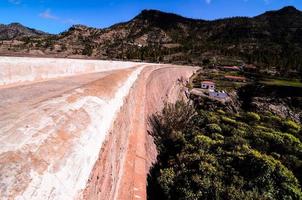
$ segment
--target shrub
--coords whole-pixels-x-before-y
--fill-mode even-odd
[[[247,132],[245,130],[241,129],[234,129],[232,135],[237,135],[235,136],[243,137],[247,136]]]
[[[213,137],[213,140],[219,141],[224,139],[224,136],[222,134],[216,133],[212,133],[211,136],[212,139]]]
[[[267,122],[278,124],[282,122],[280,121],[282,121],[280,117],[273,115],[271,116],[269,116],[269,121]]]
[[[302,167],[301,155],[302,151],[302,144],[298,133],[292,134],[281,129],[301,131],[300,124],[287,120],[283,122],[272,114],[265,114],[261,116],[255,113],[242,113],[237,115],[227,112],[223,117],[219,111],[212,112],[201,110],[197,113],[189,111],[191,107],[177,105],[167,105],[162,113],[157,116],[153,128],[158,132],[152,133],[159,150],[158,161],[153,168],[153,179],[148,179],[156,182],[148,182],[148,195],[153,194],[152,199],[228,199],[232,200],[245,199],[302,199],[301,185],[302,177],[301,173]],[[154,186],[155,190],[150,190],[150,186]],[[271,121],[275,121],[277,126],[273,125]]]
[[[247,112],[245,117],[246,117],[247,122],[251,122],[252,123],[260,121],[261,117],[256,113],[252,112]]]
[[[225,111],[224,111],[220,109],[221,110],[217,110],[217,113],[221,115],[225,115]]]
[[[236,125],[237,124],[236,120],[230,119],[232,118],[224,117],[225,116],[221,117],[222,122],[233,125]]]
[[[258,125],[256,125],[255,128],[263,131],[272,131],[272,129],[264,126]]]
[[[249,155],[245,161],[244,165],[247,165],[248,168],[245,168],[246,172],[244,173],[250,173],[247,177],[254,176],[251,180],[255,185],[264,186],[260,189],[274,190],[274,188],[278,188],[273,194],[275,198],[284,197],[282,198],[288,197],[292,197],[289,199],[302,199],[302,194],[298,181],[295,177],[291,171],[290,171],[279,161],[270,156],[268,156],[256,151],[252,151],[252,154]]]
[[[207,126],[207,130],[211,133],[221,133],[222,131],[221,127],[217,124],[208,124]]]
[[[199,146],[200,146],[206,150],[210,148],[214,143],[215,145],[215,141],[211,139],[211,138],[204,135],[197,135],[196,137],[195,135],[194,142],[194,143],[198,145]]]
[[[286,120],[284,123],[285,128],[288,129],[292,129],[298,132],[300,129],[300,125],[295,122],[291,120]]]
[[[218,123],[219,121],[219,120],[218,116],[213,113],[207,113],[206,119],[207,123]]]
[[[93,49],[91,45],[87,44],[86,44],[82,52],[82,56],[83,55],[91,56],[93,52]]]
[[[168,168],[160,170],[160,175],[158,179],[158,181],[164,193],[165,193],[168,197],[170,193],[170,189],[174,182],[175,173],[173,169],[174,168]]]

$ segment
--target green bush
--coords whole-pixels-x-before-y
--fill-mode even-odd
[[[211,133],[221,133],[222,131],[221,127],[217,124],[208,124],[207,126],[207,130]]]
[[[207,123],[212,123],[210,124],[214,123],[212,124],[217,123],[219,122],[219,117],[213,113],[207,113],[206,119]]]
[[[300,129],[301,128],[300,125],[295,122],[291,120],[286,120],[284,123],[285,128],[288,129],[292,129],[298,132]]]
[[[279,200],[288,199],[302,199],[302,193],[300,184],[302,180],[302,145],[297,130],[301,131],[301,125],[291,121],[282,119],[270,113],[258,114],[250,112],[237,114],[225,113],[222,117],[220,111],[210,111],[199,110],[197,114],[191,106],[178,102],[166,106],[161,114],[154,116],[152,122],[153,130],[151,134],[154,138],[159,152],[158,161],[150,172],[152,178],[148,178],[148,195],[151,199],[166,199],[170,200],[185,199],[211,199],[250,200],[275,199]],[[291,130],[295,130],[294,135]]]
[[[225,116],[221,117],[222,122],[233,125],[236,125],[237,124],[236,120],[230,119],[232,118],[224,117]]]
[[[216,133],[212,133],[211,136],[212,139],[218,141],[220,141],[224,139],[224,136],[222,134]]]
[[[168,168],[160,170],[160,175],[158,179],[158,181],[164,193],[168,196],[169,196],[171,186],[173,185],[175,176],[175,172],[174,172],[173,168]]]
[[[195,135],[194,142],[196,145],[200,146],[205,149],[209,149],[214,143],[215,145],[215,141],[211,139],[211,138],[204,135],[197,135],[196,137]]]
[[[88,44],[87,43],[82,51],[82,55],[84,55],[91,56],[93,52],[93,49],[91,45]]]
[[[279,125],[282,121],[280,117],[273,115],[269,115],[271,116],[266,116],[266,120],[265,121],[269,123],[273,123],[274,124]]]
[[[224,111],[220,109],[221,110],[217,110],[217,113],[221,115],[225,115],[225,111]]]
[[[252,123],[260,121],[261,117],[256,113],[252,112],[247,112],[245,117],[246,117],[247,122]]]

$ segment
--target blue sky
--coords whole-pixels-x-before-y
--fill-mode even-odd
[[[83,24],[89,26],[100,28],[104,28],[116,23],[129,20],[138,14],[142,9],[156,9],[164,11],[176,13],[187,17],[205,19],[214,19],[235,16],[254,16],[269,10],[274,10],[279,9],[285,6],[292,5],[302,11],[302,0],[0,0],[0,23],[7,24],[13,22],[18,22],[30,27],[45,31],[51,33],[58,33],[67,29],[74,24]]]

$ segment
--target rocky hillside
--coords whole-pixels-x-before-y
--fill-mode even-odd
[[[252,18],[244,17],[238,17],[209,21],[200,20],[185,18],[181,16],[154,10],[145,10],[129,22],[121,23],[105,29],[99,29],[78,25],[72,27],[68,30],[58,35],[53,35],[45,37],[24,37],[17,42],[12,43],[8,40],[2,41],[0,48],[0,54],[24,54],[65,57],[87,57],[107,59],[146,60],[144,61],[173,63],[194,64],[199,65],[203,64],[216,63],[226,64],[232,62],[247,63],[251,63],[263,68],[276,69],[279,73],[296,74],[302,71],[302,12],[293,7],[286,7],[280,10],[267,12],[258,16]]]
[[[18,23],[12,23],[7,25],[1,24],[0,25],[0,39],[3,40],[16,39],[24,37],[29,37],[47,35],[44,32],[29,28],[22,25]]]

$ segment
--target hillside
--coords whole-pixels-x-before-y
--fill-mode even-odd
[[[26,27],[18,23],[12,23],[7,25],[1,24],[0,25],[0,40],[19,39],[17,38],[28,37],[38,36],[47,35],[44,32]]]
[[[14,54],[65,57],[88,57],[106,59],[142,60],[156,62],[199,65],[213,63],[223,64],[244,63],[250,63],[266,69],[274,69],[281,74],[296,75],[302,72],[302,12],[293,7],[286,7],[280,10],[267,12],[253,18],[243,17],[237,17],[210,21],[191,19],[177,15],[154,10],[145,10],[128,22],[117,24],[105,29],[97,29],[77,24],[61,34],[44,37],[24,37],[13,43],[6,40],[2,41],[0,48],[0,53],[8,55]]]

